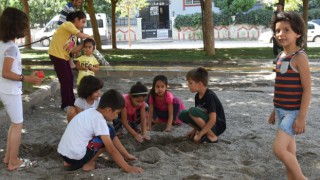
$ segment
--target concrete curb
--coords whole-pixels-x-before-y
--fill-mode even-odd
[[[23,109],[24,113],[26,113],[32,111],[38,104],[42,104],[43,101],[47,98],[51,96],[54,96],[59,89],[60,91],[60,85],[57,79],[55,79],[48,85],[41,85],[40,88],[31,94],[23,95],[22,100],[23,98]],[[4,108],[0,110],[0,125],[2,125],[7,122],[8,122],[7,119],[9,119],[9,118],[5,109]]]

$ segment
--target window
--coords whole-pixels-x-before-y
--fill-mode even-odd
[[[316,28],[315,27],[313,24],[309,24],[308,22],[308,30],[312,30]]]
[[[185,0],[185,4],[187,5],[191,5],[200,4],[200,0]]]
[[[101,19],[97,19],[97,22],[98,28],[103,28],[103,20]],[[91,22],[91,20],[87,20],[85,26],[85,28],[91,28],[92,27]]]

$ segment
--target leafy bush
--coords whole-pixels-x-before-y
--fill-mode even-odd
[[[263,10],[259,9],[259,10],[252,11],[248,13],[243,13],[237,14],[234,24],[245,24],[260,25],[269,26],[269,23],[273,14],[273,10]],[[191,27],[196,28],[201,26],[202,25],[201,18],[202,20],[201,13],[194,13],[196,14],[180,15],[176,16],[174,27],[180,30],[182,26],[183,27]],[[224,25],[228,25],[233,24],[232,19],[229,15],[225,14],[222,13],[218,14],[213,13],[214,25],[217,26]]]
[[[196,28],[201,26],[202,25],[201,18],[202,20],[201,13],[194,13],[196,14],[180,15],[179,15],[176,17],[174,27],[179,30],[182,28],[180,27],[191,27]]]
[[[255,10],[248,13],[242,13],[237,15],[235,19],[235,24],[247,24],[258,25],[262,25],[268,27],[270,22],[273,15],[274,14],[272,10],[267,10],[257,9],[259,10]]]
[[[221,13],[219,14],[214,14],[213,12],[214,21],[214,25],[217,26],[224,25],[228,25],[232,24],[232,20],[231,16],[229,16],[226,14]]]
[[[308,11],[308,19],[311,20],[316,19],[320,19],[320,13],[319,9],[312,9]]]

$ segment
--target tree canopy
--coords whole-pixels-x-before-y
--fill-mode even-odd
[[[221,8],[219,9],[223,12],[221,13],[227,14],[231,16],[231,15],[235,15],[240,12],[245,12],[252,8],[256,3],[256,0],[213,0],[214,3],[216,7]]]

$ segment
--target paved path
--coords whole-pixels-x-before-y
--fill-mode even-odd
[[[203,42],[201,41],[183,41],[163,40],[142,40],[144,41],[134,42],[133,43],[131,47],[129,47],[128,43],[125,43],[117,42],[117,48],[124,49],[190,49],[203,48]],[[229,48],[262,47],[272,47],[272,43],[266,43],[255,41],[215,41],[215,48]],[[308,42],[308,47],[320,47],[320,43],[310,42]],[[48,49],[48,47],[43,47],[39,44],[36,44],[32,47],[35,49]],[[107,43],[109,44],[101,46],[104,49],[111,49],[112,47],[110,42]]]

